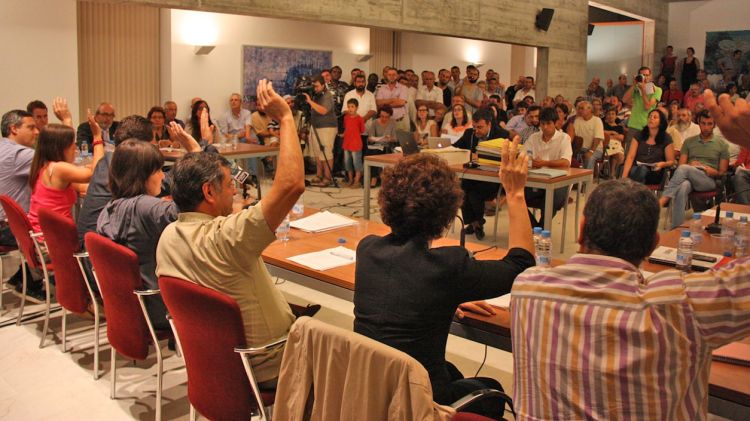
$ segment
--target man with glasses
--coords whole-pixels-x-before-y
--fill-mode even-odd
[[[98,107],[95,113],[94,119],[102,129],[103,140],[107,143],[113,143],[114,134],[119,125],[119,122],[114,120],[115,116],[115,110],[111,103],[103,102]],[[76,131],[77,135],[76,143],[80,147],[84,142],[88,144],[88,149],[91,150],[92,146],[93,136],[88,121],[85,121],[79,125]]]

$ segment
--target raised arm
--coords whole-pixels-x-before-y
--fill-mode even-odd
[[[279,122],[280,138],[280,148],[278,158],[278,166],[272,188],[266,197],[261,200],[263,215],[270,229],[274,231],[284,219],[305,189],[304,178],[304,167],[302,154],[291,109],[282,98],[273,90],[272,83],[263,79],[259,81],[257,89],[258,107],[272,119]]]
[[[66,99],[59,97],[55,97],[52,104],[54,113],[56,117],[60,120],[62,124],[70,127],[75,129],[72,122],[72,116],[67,103]]]
[[[524,153],[518,155],[520,136],[515,136],[511,145],[503,144],[501,167],[499,177],[505,191],[509,212],[509,248],[523,248],[533,255],[535,251],[532,236],[532,230],[525,199],[524,190],[528,172],[528,156]]]

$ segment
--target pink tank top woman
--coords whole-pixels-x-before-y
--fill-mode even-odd
[[[34,232],[42,232],[39,223],[38,214],[40,209],[44,208],[65,216],[72,220],[72,206],[76,203],[77,197],[77,193],[70,183],[66,189],[57,189],[44,185],[42,174],[40,174],[33,189],[30,203],[29,218]],[[54,162],[49,164],[46,168],[49,177],[51,177],[56,163]],[[40,172],[45,170],[43,167]]]

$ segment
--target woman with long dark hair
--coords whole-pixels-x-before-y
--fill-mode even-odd
[[[171,140],[166,126],[166,116],[165,111],[162,107],[158,106],[154,106],[149,110],[147,114],[147,118],[153,125],[153,140],[157,143],[162,140]]]
[[[448,124],[443,126],[442,133],[452,136],[461,136],[467,128],[472,127],[472,124],[465,107],[461,104],[457,104],[452,107],[452,113],[450,121]]]
[[[209,144],[220,143],[220,138],[221,134],[216,126],[210,117],[210,109],[206,101],[202,100],[198,100],[193,105],[191,109],[191,115],[190,119],[186,124],[185,131],[191,135],[195,140],[204,141]]]
[[[75,140],[75,131],[70,127],[59,124],[48,124],[40,133],[29,174],[29,184],[32,190],[29,212],[29,218],[34,232],[42,232],[38,220],[38,212],[42,207],[66,216],[72,220],[72,208],[78,197],[78,192],[85,192],[93,173],[93,169],[104,154],[104,148],[101,129],[89,114],[89,122],[93,136],[93,158],[91,166],[79,166],[74,164],[77,147]]]
[[[653,110],[648,115],[647,125],[632,139],[624,167],[623,176],[638,182],[651,185],[661,184],[664,169],[674,166],[674,147],[671,137],[666,132],[668,123],[665,115],[660,110]]]
[[[694,57],[695,51],[693,47],[688,47],[686,51],[686,56],[681,63],[680,70],[681,88],[684,94],[690,89],[690,85],[698,81],[697,76],[698,70],[700,70],[700,63],[698,59]]]

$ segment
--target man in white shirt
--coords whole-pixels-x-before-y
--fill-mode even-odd
[[[350,90],[344,97],[343,104],[341,111],[343,115],[346,111],[346,105],[351,98],[356,99],[358,102],[357,114],[359,114],[367,124],[376,113],[377,109],[376,100],[374,94],[370,92],[366,89],[366,76],[362,73],[360,73],[355,76],[353,82],[354,89]]]
[[[380,86],[376,91],[375,96],[377,106],[389,105],[393,111],[393,118],[398,129],[405,131],[410,131],[410,123],[407,114],[407,110],[408,90],[406,86],[398,82],[398,73],[396,69],[390,68],[386,71],[387,84]]]
[[[581,150],[584,152],[584,167],[587,169],[593,169],[595,160],[603,158],[603,146],[604,134],[603,123],[599,117],[593,115],[593,109],[591,104],[587,101],[580,101],[577,106],[578,115],[575,119],[573,124],[568,126],[568,134],[573,140],[577,137],[581,138],[582,146]]]
[[[700,128],[697,124],[692,121],[692,112],[687,108],[680,108],[677,113],[677,122],[676,127],[682,138],[683,139],[687,139],[691,137],[698,136],[700,133]]]
[[[250,139],[251,133],[250,127],[251,111],[242,108],[242,100],[241,95],[237,93],[230,94],[230,109],[223,114],[221,118],[217,119],[217,123],[224,137],[229,138],[236,136],[241,142],[245,142]]]
[[[524,80],[524,84],[522,89],[516,91],[515,95],[513,99],[513,104],[514,106],[523,100],[526,96],[530,96],[536,98],[534,86],[534,78],[528,75]]]
[[[459,67],[457,66],[452,66],[450,71],[451,79],[448,83],[448,85],[451,91],[455,94],[455,90],[461,81],[461,72]]]
[[[558,117],[554,108],[543,108],[540,114],[540,126],[541,130],[531,135],[524,145],[525,149],[531,154],[533,168],[553,168],[566,169],[570,167],[572,156],[572,149],[570,137],[566,133],[556,130],[555,123]],[[540,221],[536,220],[533,214],[529,213],[532,225],[541,227],[544,220],[545,191],[526,187],[525,193],[526,202],[529,207],[541,209],[542,213]],[[568,195],[568,186],[554,190],[553,201],[553,214],[563,207]]]
[[[416,108],[423,106],[428,107],[430,117],[434,117],[435,110],[439,108],[444,108],[443,101],[443,90],[435,86],[435,74],[431,71],[424,71],[422,74],[423,85],[419,87],[415,104]]]

